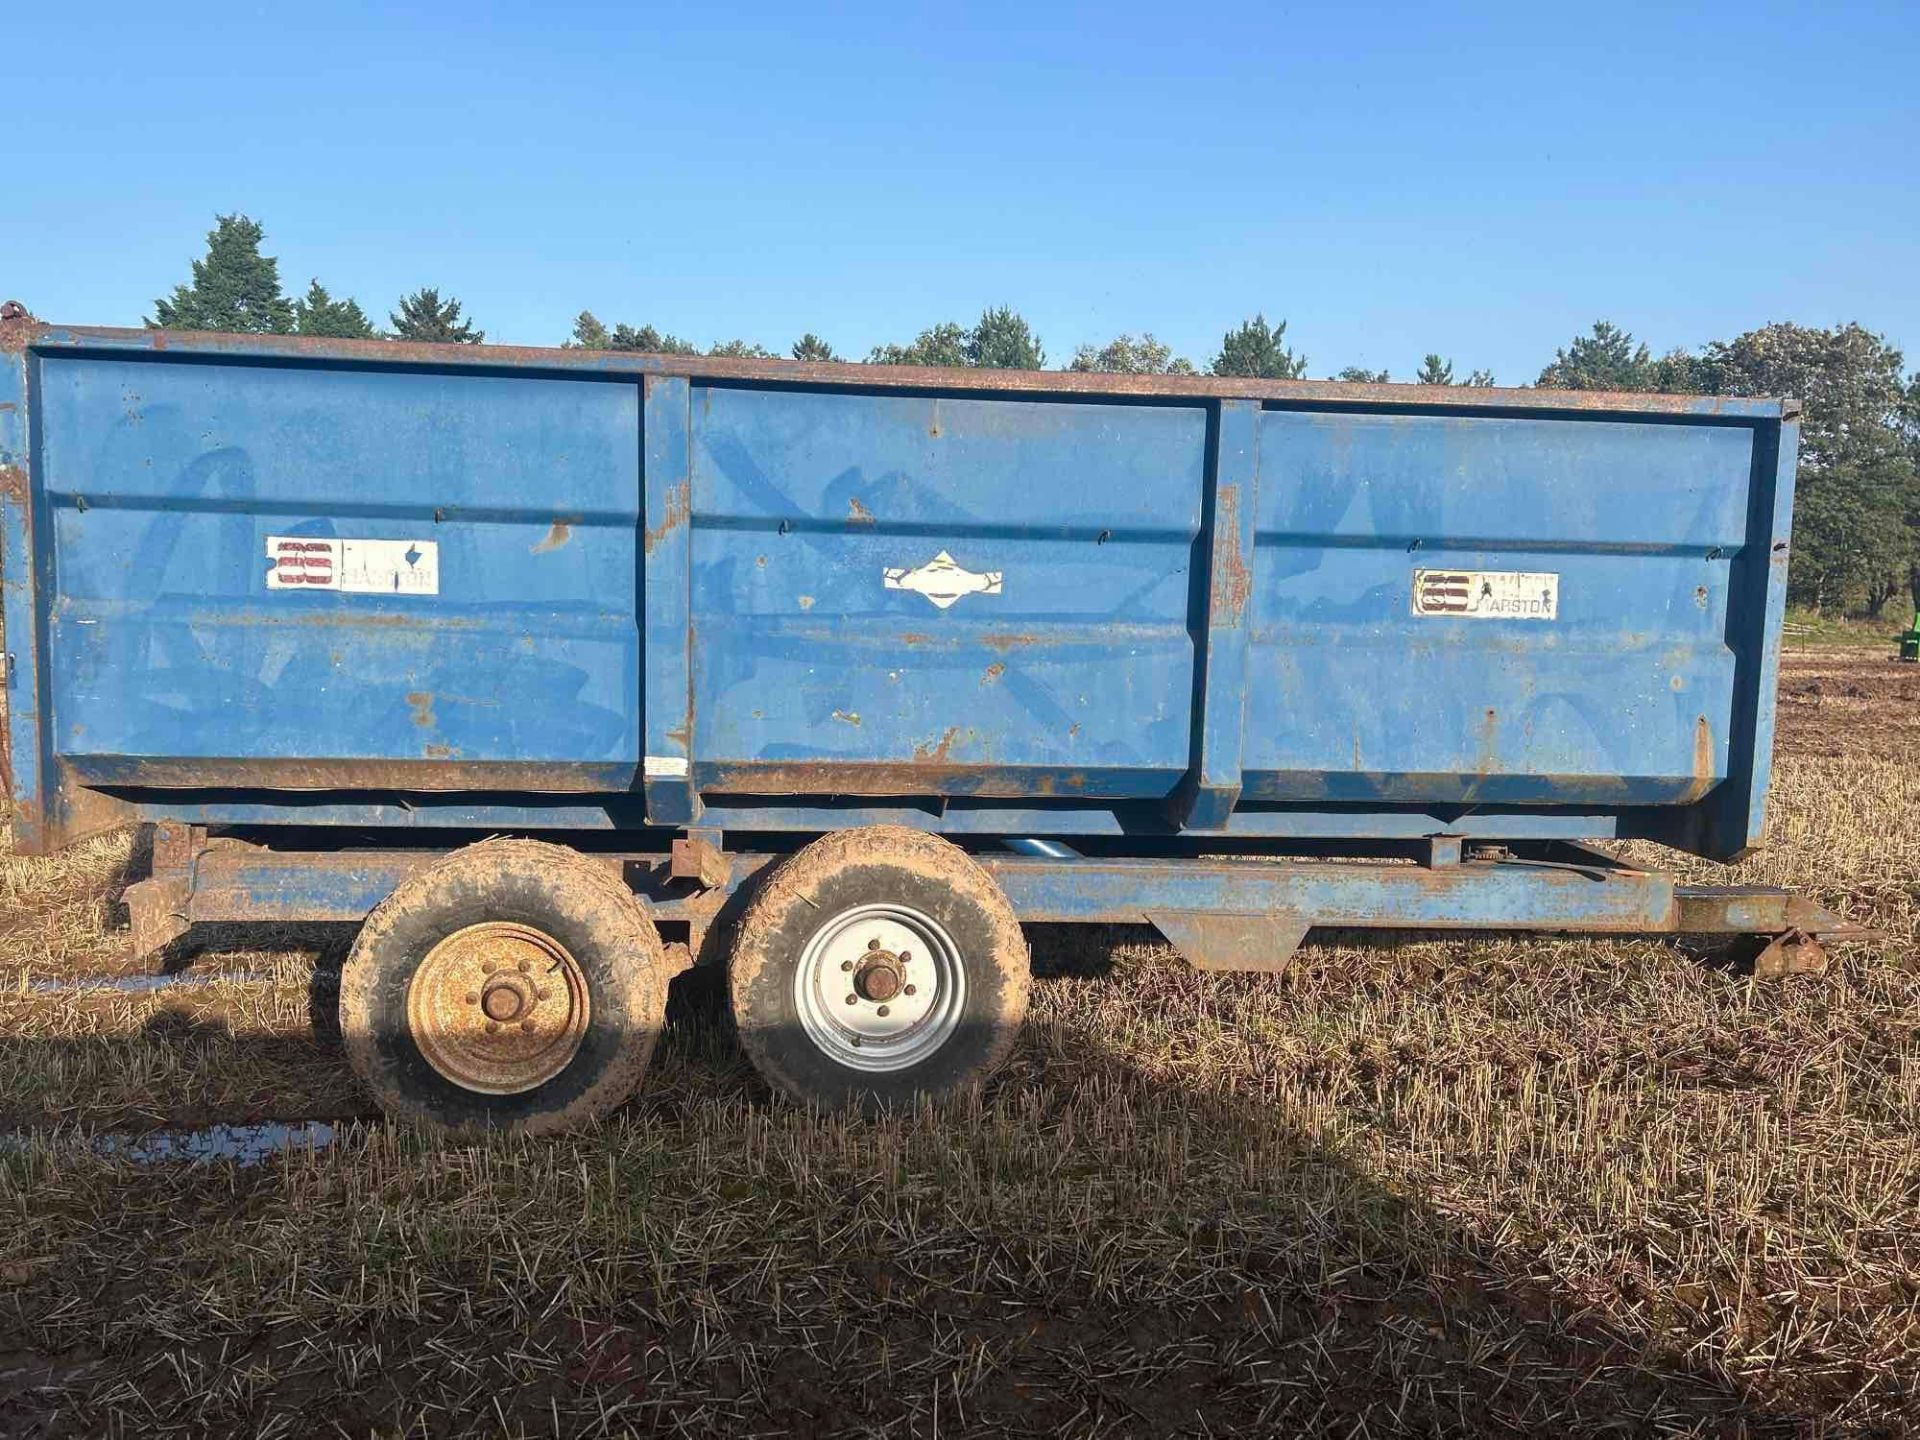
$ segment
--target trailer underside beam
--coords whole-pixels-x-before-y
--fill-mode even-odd
[[[1437,865],[1355,860],[1288,860],[1242,857],[1156,859],[1046,858],[1022,855],[976,855],[1026,922],[1152,923],[1202,969],[1276,969],[1311,927],[1523,931],[1607,934],[1750,934],[1781,939],[1851,938],[1858,930],[1803,896],[1770,887],[1681,886],[1667,873],[1629,868],[1601,854],[1562,849],[1569,859],[1477,858]],[[201,921],[359,922],[413,871],[446,853],[428,849],[282,850],[225,840],[206,848],[162,838],[154,875],[126,892],[138,950],[150,953]],[[748,883],[779,856],[711,851],[695,874],[670,854],[606,854],[595,857],[619,870],[661,922],[688,924],[693,947]]]

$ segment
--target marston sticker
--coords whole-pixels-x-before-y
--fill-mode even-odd
[[[438,545],[435,541],[281,536],[266,537],[267,585],[270,590],[329,590],[347,593],[429,595],[439,594]]]
[[[1412,611],[1415,616],[1434,617],[1525,619],[1550,621],[1557,618],[1559,577],[1557,573],[1418,569],[1413,572]]]
[[[917,592],[938,608],[946,609],[965,596],[973,594],[999,595],[1002,591],[1003,572],[973,572],[960,565],[944,548],[931,560],[914,569],[889,567],[883,569],[884,588]]]

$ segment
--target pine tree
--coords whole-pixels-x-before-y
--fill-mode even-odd
[[[176,286],[171,297],[156,300],[149,327],[241,333],[286,334],[294,329],[295,307],[281,291],[276,258],[259,254],[264,234],[261,224],[238,213],[218,217],[215,229],[208,233],[206,258],[192,262],[192,283]]]
[[[1331,378],[1339,382],[1367,384],[1383,384],[1390,383],[1390,375],[1388,369],[1373,370],[1359,366],[1347,366]]]
[[[1607,320],[1596,321],[1589,335],[1576,337],[1567,348],[1558,350],[1553,361],[1544,368],[1537,382],[1540,387],[1582,390],[1645,391],[1656,388],[1656,365],[1647,346]]]
[[[791,356],[796,360],[815,362],[830,362],[839,359],[831,345],[812,332],[807,332],[791,347]]]
[[[1045,353],[1040,341],[1023,317],[1009,307],[1001,306],[984,311],[963,348],[967,365],[983,368],[1037,370],[1045,367]]]
[[[377,333],[357,302],[350,298],[335,300],[318,280],[314,278],[305,297],[294,303],[295,333],[305,336],[369,339],[376,338]]]
[[[606,327],[590,311],[582,310],[576,318],[570,338],[562,342],[562,348],[578,348],[603,351],[612,348],[610,335]]]
[[[643,325],[637,328],[621,323],[616,325],[609,339],[608,348],[615,350],[678,355],[698,355],[698,348],[690,342],[668,333],[662,333],[650,324]]]
[[[1224,336],[1221,351],[1212,364],[1212,373],[1216,375],[1280,379],[1301,379],[1307,367],[1307,357],[1295,354],[1283,344],[1287,321],[1281,320],[1270,327],[1261,313]]]
[[[395,339],[432,343],[483,343],[485,334],[461,318],[461,303],[449,295],[443,302],[437,289],[423,288],[401,299],[399,309],[389,316]]]

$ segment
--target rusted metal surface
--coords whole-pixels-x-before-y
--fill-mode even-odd
[[[702,788],[714,793],[777,796],[911,796],[927,794],[986,797],[1071,797],[1103,793],[1102,782],[1121,778],[1095,775],[1083,770],[958,763],[945,758],[953,743],[953,730],[945,738],[928,744],[912,759],[904,762],[764,761],[703,767]]]
[[[99,348],[431,366],[461,369],[534,369],[615,377],[676,375],[699,379],[1020,395],[1046,391],[1068,395],[1161,398],[1230,398],[1369,406],[1776,418],[1799,413],[1797,401],[1536,389],[1432,387],[1399,384],[1361,385],[1327,381],[1286,381],[1224,377],[901,367],[850,363],[656,355],[500,345],[440,345],[390,340],[359,341],[318,337],[232,335],[33,323],[23,325],[23,343],[50,350]]]
[[[170,821],[154,825],[152,839],[152,867],[155,874],[185,871],[196,862],[207,846],[207,830],[206,826]]]
[[[121,897],[129,912],[133,957],[137,962],[151,956],[185,934],[190,927],[189,910],[193,892],[191,877],[182,871],[155,875],[127,887]]]
[[[1753,972],[1756,977],[1772,979],[1794,974],[1821,974],[1828,968],[1829,958],[1826,950],[1819,940],[1803,931],[1795,929],[1773,937],[1754,959]]]
[[[1780,934],[1795,931],[1836,939],[1866,938],[1874,933],[1836,915],[1803,895],[1771,887],[1743,886],[1680,886],[1675,889],[1675,910],[1670,924],[1664,927],[1679,933]]]
[[[196,790],[470,792],[515,791],[539,794],[603,793],[627,789],[636,775],[633,767],[502,761],[470,762],[451,756],[427,755],[428,742],[420,759],[217,759],[190,757],[102,757],[72,764],[77,778],[88,785],[136,790]],[[415,725],[431,725],[431,705],[424,697],[414,708]]]
[[[1241,548],[1234,544],[1218,544],[1214,551],[1214,571],[1210,596],[1210,621],[1215,627],[1230,628],[1240,626],[1251,594],[1251,572]],[[1240,508],[1240,487],[1235,484],[1220,484],[1216,499],[1215,524],[1217,534],[1238,535],[1242,527]]]
[[[697,833],[674,839],[671,846],[669,872],[674,879],[690,879],[709,889],[725,887],[730,874],[729,859],[709,834]]]
[[[1281,974],[1310,927],[1306,917],[1292,910],[1250,915],[1156,909],[1145,912],[1149,920],[1195,969],[1214,973],[1246,973]]]
[[[430,1065],[450,1082],[480,1094],[511,1095],[535,1089],[563,1071],[577,1052],[590,1023],[590,997],[584,974],[574,957],[554,938],[528,925],[488,920],[459,930],[437,943],[421,962],[407,988],[407,1019],[413,1042]]]
[[[0,353],[19,353],[36,340],[45,328],[16,300],[0,301]]]
[[[1769,887],[1676,887],[1669,875],[1638,870],[1564,846],[1544,846],[1541,855],[1568,853],[1569,860],[1471,858],[1437,868],[1350,860],[1303,862],[1252,859],[1070,860],[980,854],[973,861],[1002,888],[1023,921],[1153,923],[1198,967],[1277,971],[1311,925],[1375,928],[1530,930],[1567,933],[1744,934],[1788,937],[1782,956],[1810,964],[1813,952],[1793,947],[1872,935],[1800,896]],[[408,877],[441,857],[431,850],[282,851],[223,843],[202,855],[184,901],[177,890],[155,893],[155,935],[184,916],[193,921],[270,920],[354,921],[364,917]],[[668,853],[593,855],[643,897],[656,921],[690,926],[689,960],[707,932],[780,856],[759,853],[733,854],[724,885],[690,890],[674,879]],[[862,994],[872,1004],[890,979],[880,976]],[[912,979],[908,964],[896,983]]]
[[[688,522],[690,513],[689,482],[682,482],[668,487],[666,494],[666,508],[657,521],[649,525],[643,532],[644,550],[651,555],[661,541]]]

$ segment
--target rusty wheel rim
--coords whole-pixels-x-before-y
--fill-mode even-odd
[[[468,926],[440,940],[420,964],[408,985],[407,1012],[411,1037],[424,1059],[445,1079],[475,1093],[509,1095],[535,1089],[564,1071],[582,1045],[590,1018],[590,1001],[583,971],[562,944],[535,928],[511,922],[491,921]]]

